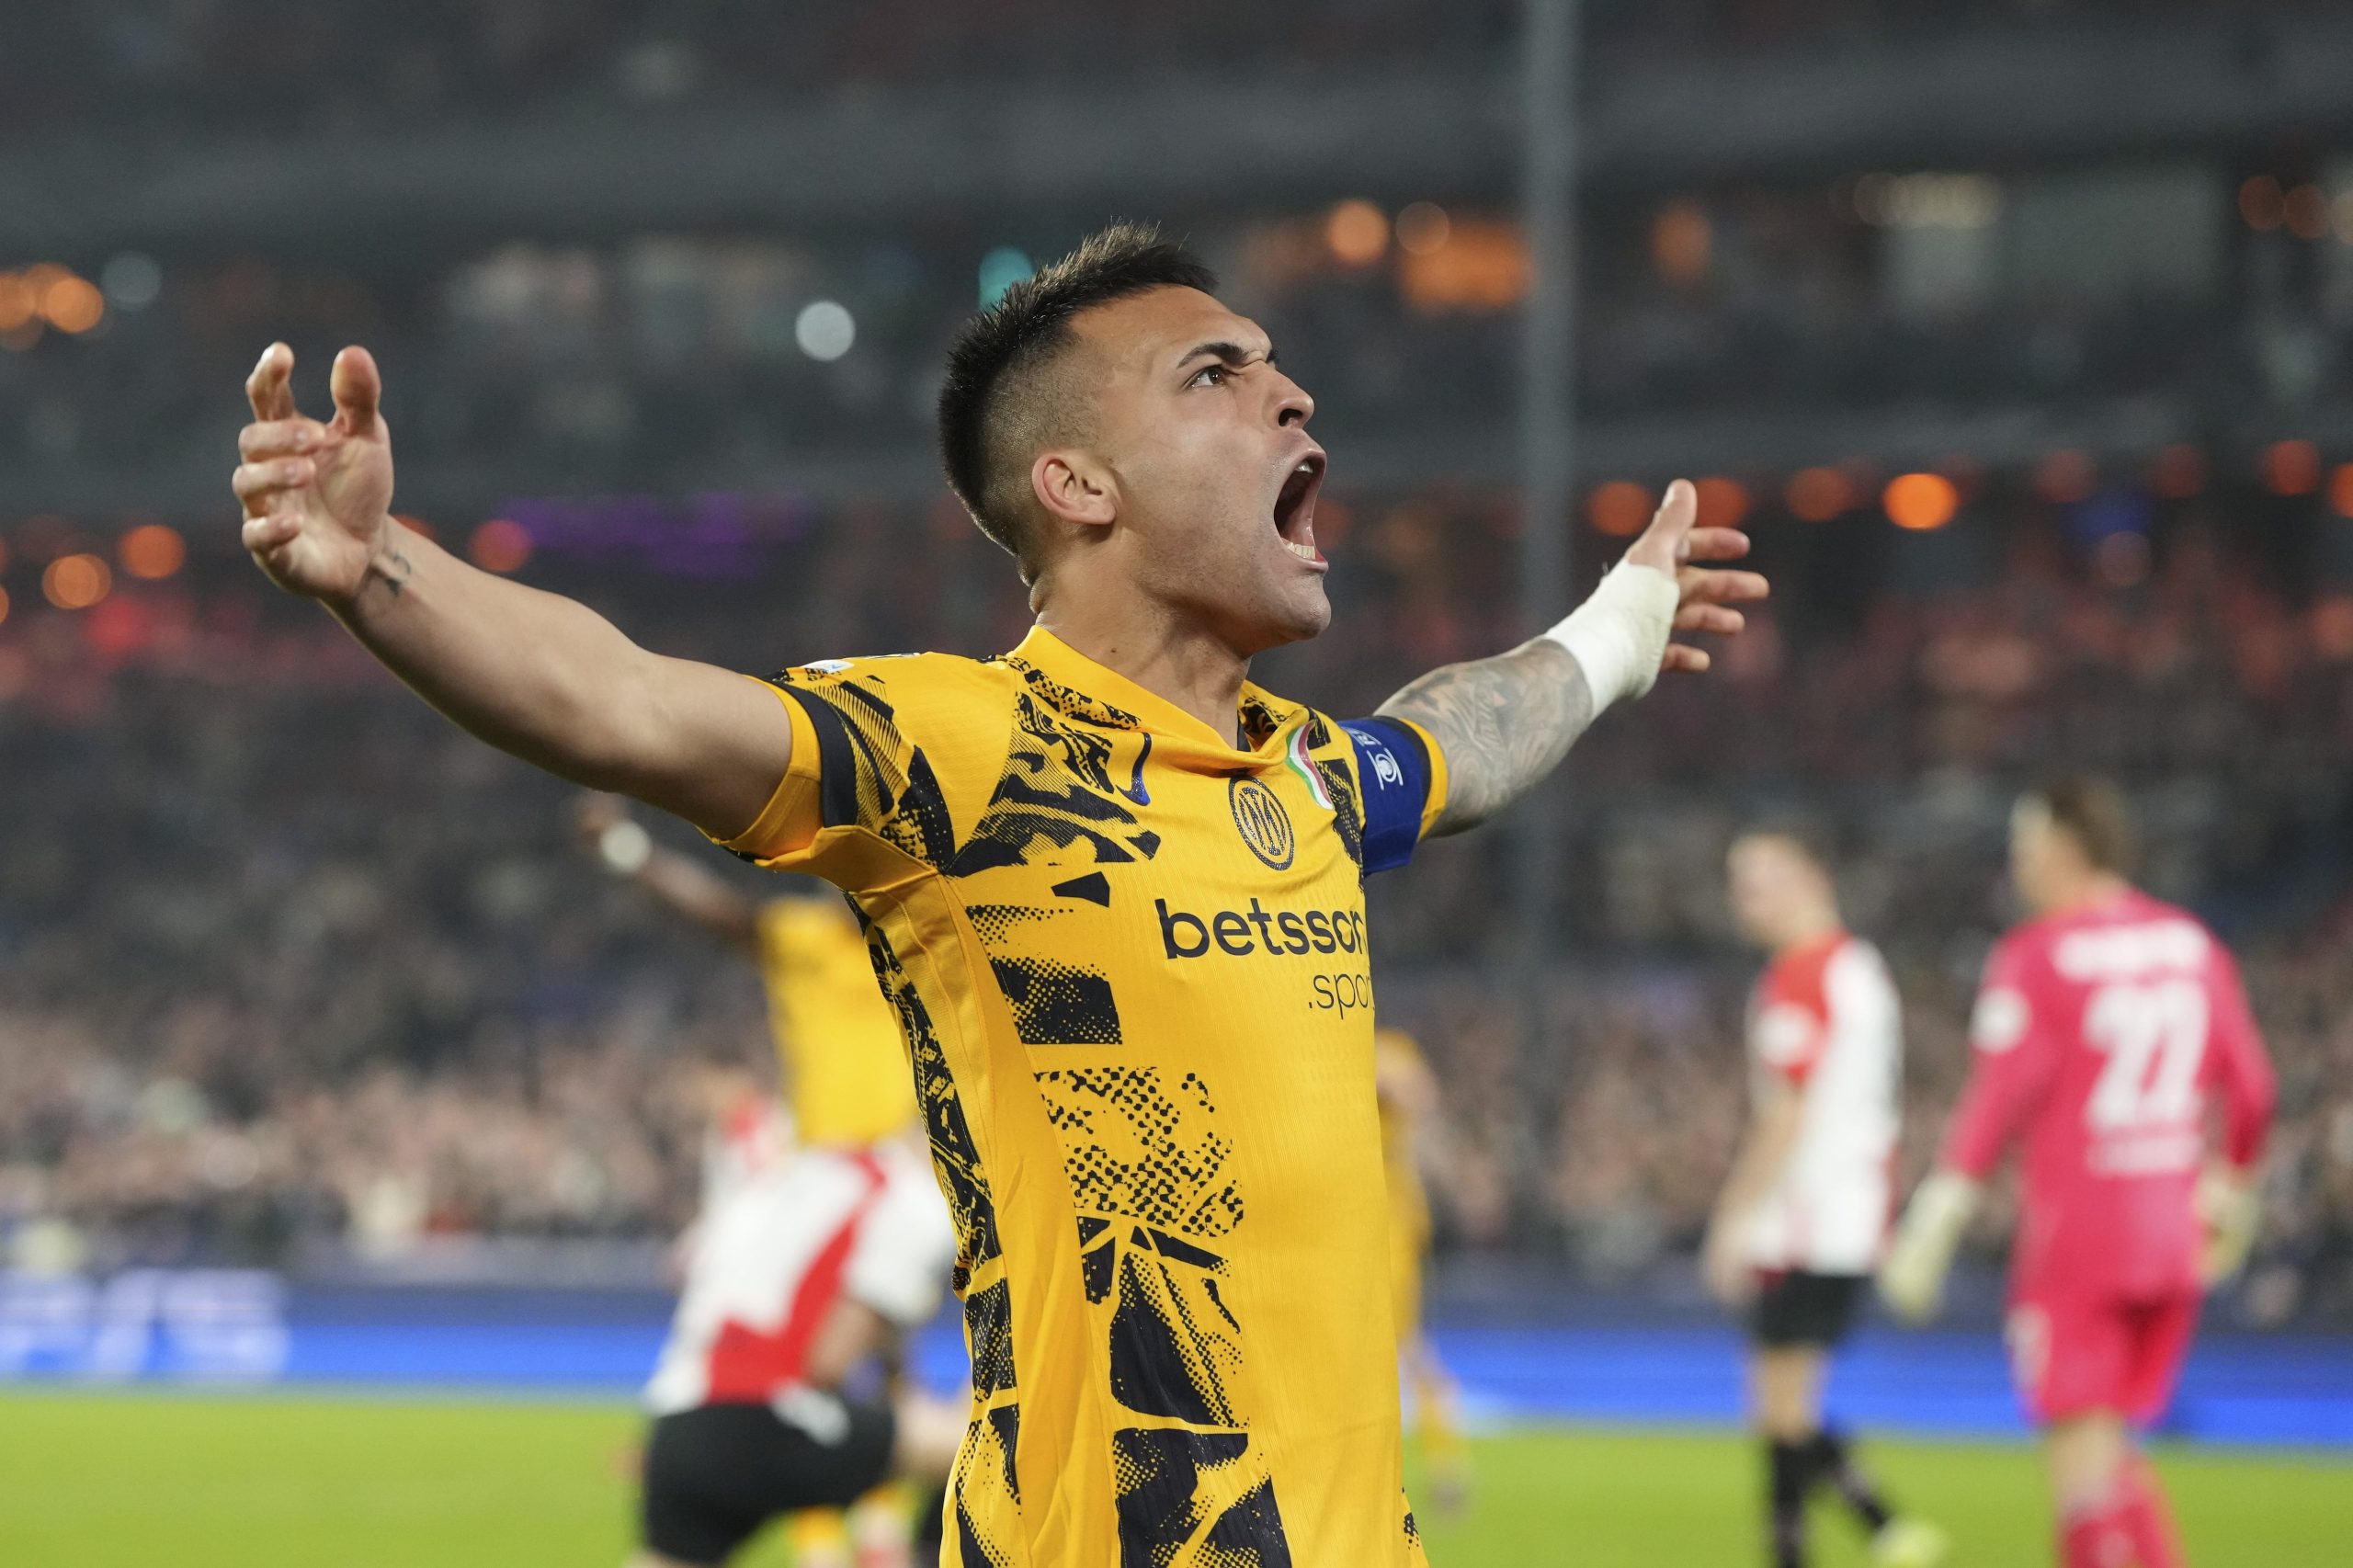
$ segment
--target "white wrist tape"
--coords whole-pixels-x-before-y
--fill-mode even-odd
[[[597,850],[606,866],[617,875],[632,875],[645,865],[651,855],[652,844],[647,831],[635,822],[625,820],[613,824],[603,830],[597,840]]]
[[[1604,576],[1590,597],[1569,616],[1542,635],[1566,648],[1583,671],[1598,713],[1619,700],[1644,696],[1657,678],[1681,593],[1672,574],[1622,561]]]

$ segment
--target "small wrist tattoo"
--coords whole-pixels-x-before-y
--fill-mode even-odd
[[[406,579],[413,574],[413,567],[404,555],[396,549],[390,552],[389,560],[371,563],[370,576],[381,581],[391,595],[396,598],[404,593]]]

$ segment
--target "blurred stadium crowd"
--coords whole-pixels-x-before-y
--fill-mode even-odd
[[[230,256],[159,267],[133,251],[98,270],[113,311],[89,337],[6,338],[0,358],[0,454],[31,480],[105,465],[131,474],[189,467],[221,449],[223,411],[213,390],[243,379],[256,342],[281,335],[313,368],[350,336],[365,336],[388,369],[387,412],[411,460],[509,474],[534,463],[589,486],[640,487],[650,475],[760,474],[806,449],[894,459],[927,439],[940,342],[973,303],[966,270],[986,241],[961,233],[901,243],[648,235],[581,244],[517,244],[394,276]],[[2017,226],[2059,222],[2097,187],[2059,181],[2006,188],[1982,176],[1927,176],[1890,192],[1855,180],[1633,205],[1595,242],[1587,270],[1579,404],[1596,421],[1810,415],[2087,407],[2164,393],[2222,428],[2257,408],[2299,408],[2343,371],[2353,330],[2353,235],[2319,252],[2317,275],[2248,300],[2210,289],[2220,272],[2213,182],[2195,174],[2123,182],[2135,225],[2182,220],[2167,243],[2115,256],[2107,288],[2054,288],[2044,272],[2086,265],[2063,245],[1988,282],[1996,214]],[[1343,209],[1192,229],[1192,237],[1311,385],[1337,389],[1324,427],[1384,440],[1428,468],[1459,467],[1507,420],[1524,257],[1516,229],[1475,206],[1449,212],[1425,202],[1400,214],[1395,250],[1376,210],[1359,255]],[[1892,260],[1885,209],[1905,199],[1926,204],[1938,225],[1902,230],[1916,265]],[[1029,258],[1005,246],[1014,277]]]
[[[2188,500],[2055,504],[1992,479],[1974,485],[1955,527],[1911,535],[1870,510],[1809,523],[1766,506],[1752,520],[1780,597],[1713,681],[1673,683],[1589,736],[1570,765],[1561,914],[1572,952],[1549,979],[1540,1028],[1523,1030],[1501,838],[1446,842],[1376,888],[1384,1017],[1420,1035],[1440,1070],[1450,1131],[1434,1155],[1444,1246],[1550,1256],[1597,1278],[1637,1280],[1678,1266],[1696,1240],[1745,1106],[1738,1021],[1755,959],[1732,945],[1722,907],[1722,849],[1744,823],[1797,817],[1836,843],[1850,917],[1890,953],[1910,1009],[1910,1160],[1923,1161],[1963,1068],[1962,1021],[1984,948],[2010,917],[2000,880],[2007,799],[2032,770],[2087,766],[2126,779],[2146,821],[2148,885],[2194,904],[2239,948],[2283,1078],[2268,1235],[2242,1308],[2260,1322],[2353,1320],[2353,586],[2319,501],[2220,489]],[[24,607],[0,632],[0,1249],[36,1262],[392,1256],[469,1236],[660,1237],[689,1216],[704,1116],[695,1065],[765,1057],[765,1022],[751,969],[610,881],[568,842],[563,789],[459,735],[381,674],[323,615],[270,595],[228,543],[229,524],[189,518],[187,569],[72,613]],[[590,598],[652,646],[743,666],[922,645],[980,653],[1013,642],[1023,618],[1010,572],[951,507],[745,505],[712,549],[528,528],[505,546],[529,574]],[[1512,509],[1503,497],[1347,493],[1317,522],[1339,563],[1332,633],[1267,659],[1259,678],[1340,713],[1367,710],[1415,673],[1510,640]]]
[[[846,8],[736,0],[658,5],[643,0],[437,0],[400,14],[322,12],[291,17],[265,0],[193,0],[170,6],[107,0],[30,16],[0,65],[0,125],[37,126],[87,115],[95,102],[108,118],[176,129],[195,120],[324,131],[424,113],[508,117],[619,97],[653,104],[904,81],[1020,80],[1104,70],[1107,60],[1222,69],[1237,60],[1305,67],[1495,55],[1508,43],[1517,13],[1503,0],[1437,7],[1404,0],[1317,0],[1272,10],[1236,0],[1185,6],[1181,17],[1135,0],[995,0],[947,13],[904,3]],[[2208,10],[2189,0],[1917,0],[1897,6],[1860,0],[1587,0],[1598,48],[1676,50],[1832,43],[1983,27],[1989,21],[2070,21]],[[2294,10],[2299,0],[2270,0],[2248,12]]]

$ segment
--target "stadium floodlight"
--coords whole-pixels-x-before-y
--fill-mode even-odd
[[[854,344],[856,333],[855,320],[846,307],[832,300],[819,300],[803,308],[795,320],[794,333],[796,343],[809,358],[824,362],[835,361],[845,356]]]

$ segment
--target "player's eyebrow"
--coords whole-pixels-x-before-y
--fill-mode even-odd
[[[1255,351],[1231,341],[1214,340],[1197,345],[1182,355],[1177,364],[1181,368],[1205,356],[1211,357],[1230,367],[1240,368],[1252,360]],[[1270,366],[1277,364],[1279,356],[1270,343],[1264,353],[1264,362]]]

